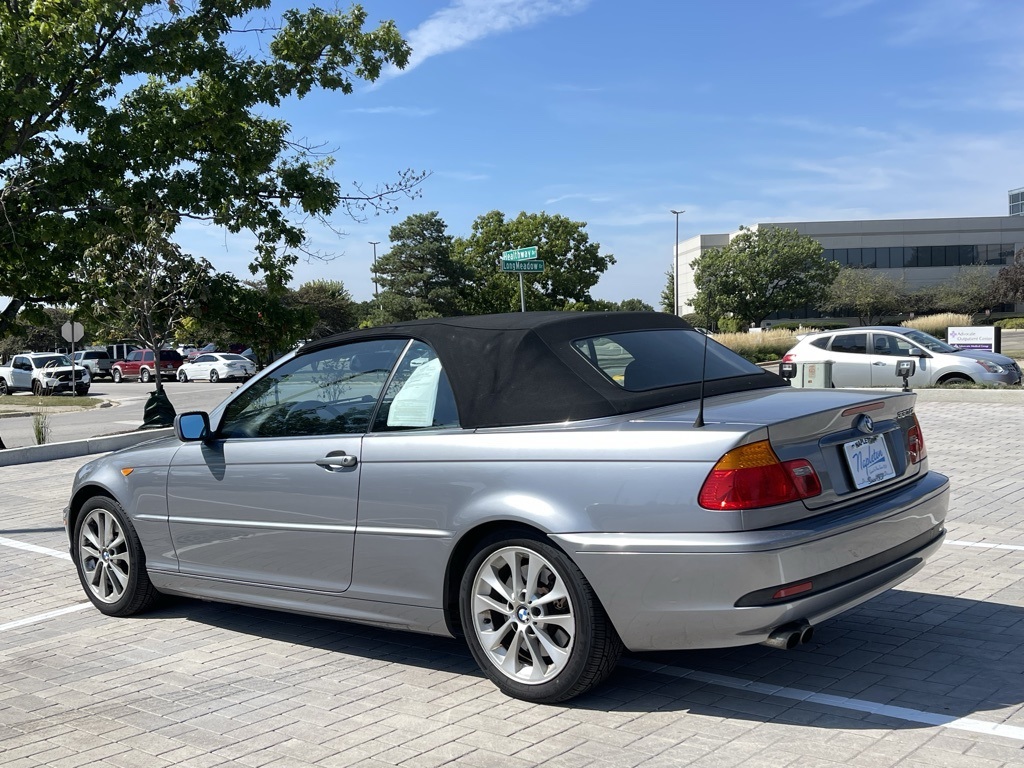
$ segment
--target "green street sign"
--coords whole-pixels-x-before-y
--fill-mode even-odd
[[[538,255],[538,250],[537,246],[529,246],[506,251],[502,253],[502,261],[517,261],[536,260]],[[523,270],[526,271],[541,271],[539,270]],[[513,270],[504,270],[508,272]]]
[[[536,273],[543,272],[545,267],[545,262],[542,260],[530,259],[532,260],[514,260],[502,259],[502,272]]]

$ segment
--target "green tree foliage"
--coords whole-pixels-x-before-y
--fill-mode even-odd
[[[883,317],[899,314],[907,310],[909,299],[904,283],[876,270],[853,267],[842,267],[824,298],[817,306],[821,311],[839,316],[844,316],[851,313],[857,317],[861,325],[877,324]]]
[[[996,279],[995,298],[1000,303],[1015,303],[1024,302],[1024,247],[1015,252],[1013,263],[1000,269]]]
[[[589,304],[593,302],[589,292],[603,273],[616,261],[611,254],[601,254],[599,243],[591,242],[585,229],[586,224],[555,214],[522,212],[515,219],[507,220],[501,211],[492,211],[475,219],[470,237],[456,239],[453,248],[455,254],[470,270],[469,282],[466,287],[464,311],[469,314],[516,311],[520,310],[519,278],[516,274],[502,272],[500,266],[501,252],[530,245],[539,246],[538,258],[545,262],[545,271],[541,273],[525,273],[524,278],[527,311],[562,309],[575,302]]]
[[[231,275],[221,273],[214,276],[209,285],[206,301],[201,309],[182,324],[183,331],[196,343],[216,343],[220,349],[227,349],[231,343],[249,345],[257,355],[257,362],[261,365],[288,351],[300,340],[310,338],[317,321],[317,311],[310,306],[299,301],[295,291],[261,281],[241,281]]]
[[[298,306],[307,308],[313,312],[315,321],[307,336],[311,339],[318,339],[355,328],[359,322],[358,309],[349,292],[341,281],[323,280],[316,280],[301,284],[294,294],[295,301]]]
[[[4,335],[23,305],[81,303],[91,297],[91,287],[69,277],[85,251],[119,223],[116,211],[128,207],[138,216],[154,211],[171,211],[179,217],[212,223],[232,232],[250,231],[257,239],[251,271],[265,273],[270,284],[285,285],[298,255],[307,249],[304,227],[310,218],[323,221],[339,207],[357,218],[366,208],[391,210],[399,194],[412,194],[424,175],[406,171],[394,181],[367,190],[356,184],[347,192],[330,175],[331,159],[292,138],[289,125],[272,114],[285,100],[323,88],[350,94],[356,81],[375,81],[385,64],[406,65],[410,49],[390,20],[367,30],[365,11],[356,4],[346,12],[286,10],[279,22],[262,22],[271,0],[205,0],[188,6],[173,0],[78,0],[74,2],[0,2],[0,258],[0,295],[14,298],[0,313],[0,336]]]
[[[937,308],[947,312],[966,314],[977,314],[999,303],[997,299],[997,279],[991,272],[989,267],[979,265],[961,267],[959,272],[952,279],[937,286],[936,293]]]
[[[72,313],[67,308],[53,307],[46,307],[30,313],[22,313],[10,336],[0,339],[0,360],[7,361],[15,354],[27,351],[38,351],[43,352],[63,348],[70,348],[70,343],[63,338],[61,330],[64,323],[72,320]],[[77,345],[78,349],[94,335],[94,327],[87,318],[75,317],[75,321],[82,322],[86,327],[86,338]]]
[[[710,249],[692,262],[697,293],[692,303],[697,314],[717,320],[729,315],[745,324],[758,324],[770,314],[808,305],[816,306],[823,300],[839,269],[839,265],[822,258],[822,246],[815,240],[796,231],[769,226],[754,230],[743,227],[727,246]]]
[[[378,259],[373,269],[380,291],[371,310],[371,321],[374,325],[422,318],[459,315],[464,311],[463,288],[470,274],[466,265],[452,258],[453,239],[447,232],[447,225],[435,211],[411,216],[389,230],[390,250]]]
[[[661,311],[672,314],[676,313],[675,300],[675,274],[671,267],[665,272],[666,280],[666,284],[662,290],[660,296],[660,305]]]
[[[122,224],[86,252],[81,274],[84,282],[94,286],[94,300],[88,307],[89,313],[108,338],[126,337],[136,339],[142,346],[155,352],[173,339],[175,330],[183,319],[194,311],[208,282],[210,271],[209,263],[184,254],[168,237],[176,217],[169,213],[147,217],[137,224],[130,209],[121,209]],[[156,389],[162,392],[160,366],[154,365]]]

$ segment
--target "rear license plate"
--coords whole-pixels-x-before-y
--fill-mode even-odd
[[[847,461],[853,477],[855,487],[859,489],[882,482],[895,476],[895,471],[883,435],[871,435],[844,444]]]

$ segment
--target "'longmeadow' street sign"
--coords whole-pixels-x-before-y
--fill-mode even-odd
[[[502,258],[502,272],[517,272],[521,273],[526,272],[544,272],[545,262],[542,260],[533,259],[527,260],[509,260]]]

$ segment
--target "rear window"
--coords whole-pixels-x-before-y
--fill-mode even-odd
[[[623,389],[635,392],[696,383],[701,381],[706,349],[706,381],[762,373],[762,369],[710,338],[690,330],[674,329],[657,329],[586,338],[574,341],[573,346],[580,354],[607,378]]]
[[[160,359],[164,361],[182,361],[182,357],[177,351],[173,350],[160,350]]]

